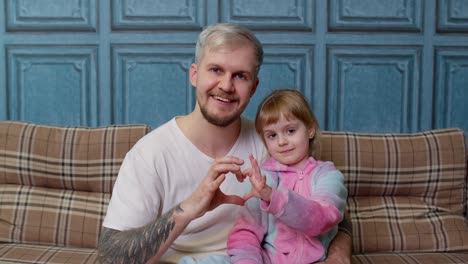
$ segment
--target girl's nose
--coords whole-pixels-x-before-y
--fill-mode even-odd
[[[285,136],[279,135],[278,138],[278,143],[279,145],[283,145],[287,144],[287,140]]]

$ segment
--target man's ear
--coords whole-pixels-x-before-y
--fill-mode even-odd
[[[252,97],[256,91],[257,87],[259,83],[259,80],[257,76],[256,79],[256,80],[253,86],[250,97]]]
[[[198,65],[194,63],[192,63],[190,67],[190,72],[189,70],[190,77],[190,81],[193,87],[196,87],[197,73],[197,69],[198,71],[197,67]]]

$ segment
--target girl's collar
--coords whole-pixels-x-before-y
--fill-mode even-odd
[[[269,159],[261,165],[261,168],[267,170],[274,171],[291,172],[295,172],[300,170],[298,169],[281,163],[271,157],[270,159]],[[314,164],[317,162],[311,155],[304,164],[301,170],[303,171],[307,169],[310,165]]]

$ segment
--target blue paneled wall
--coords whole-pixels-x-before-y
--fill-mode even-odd
[[[175,116],[189,113],[194,107],[195,93],[189,82],[188,73],[192,62],[196,37],[204,26],[218,22],[232,22],[242,24],[252,29],[264,44],[265,58],[260,74],[260,85],[245,113],[253,118],[258,103],[271,90],[282,88],[294,88],[304,93],[309,99],[323,129],[368,132],[410,132],[447,127],[460,127],[468,131],[468,7],[467,0],[190,0],[5,0],[0,3],[0,120],[20,120],[44,124],[80,126],[99,126],[111,124],[144,123],[154,128]]]

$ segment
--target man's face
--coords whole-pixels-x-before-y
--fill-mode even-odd
[[[190,79],[193,86],[196,87],[197,101],[201,112],[206,120],[215,125],[220,126],[227,126],[239,118],[246,107],[258,84],[256,72],[256,61],[254,49],[251,45],[243,45],[235,48],[231,48],[223,47],[215,50],[205,47],[203,56],[198,64],[192,64],[190,71]]]

